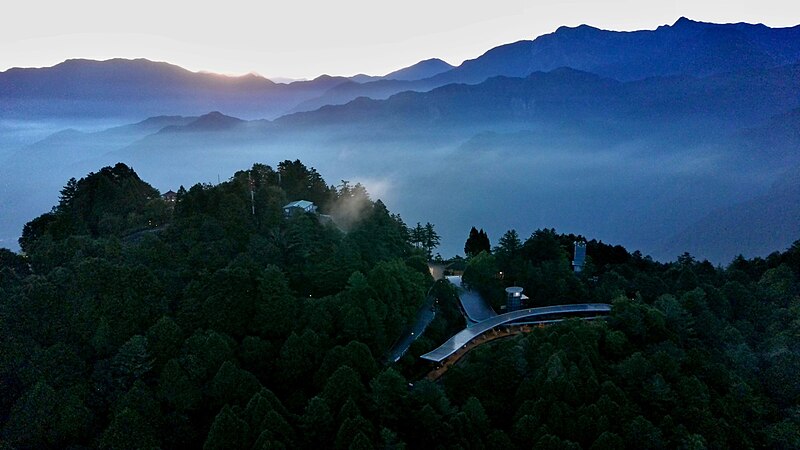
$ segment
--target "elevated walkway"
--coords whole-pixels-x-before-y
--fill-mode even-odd
[[[459,332],[435,350],[421,356],[421,358],[438,363],[442,362],[462,349],[466,349],[468,344],[498,327],[518,322],[525,322],[544,323],[562,320],[566,317],[576,316],[590,318],[609,313],[612,305],[601,303],[586,303],[584,304],[560,305],[524,309],[500,315],[496,315],[481,321]]]

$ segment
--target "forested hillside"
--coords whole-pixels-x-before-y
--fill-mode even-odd
[[[24,227],[20,255],[0,249],[0,448],[532,448],[797,448],[800,444],[800,243],[764,259],[737,259],[725,269],[686,256],[666,265],[619,247],[589,240],[585,270],[578,276],[570,270],[570,246],[579,237],[539,229],[523,242],[515,232],[507,233],[490,253],[482,252],[467,259],[465,281],[494,298],[506,284],[521,284],[536,305],[591,300],[614,304],[609,320],[590,323],[570,321],[477,348],[436,383],[420,380],[427,368],[414,357],[434,347],[462,325],[450,286],[430,279],[423,250],[414,247],[407,225],[359,185],[329,186],[318,172],[298,161],[283,161],[274,168],[260,163],[220,184],[178,189],[176,202],[170,204],[123,163],[66,183],[58,205]],[[386,366],[385,354],[423,304],[427,291],[440,300],[435,321],[398,364]],[[314,201],[322,214],[284,214],[283,204],[300,199]]]

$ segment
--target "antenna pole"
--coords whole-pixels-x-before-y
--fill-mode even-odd
[[[248,182],[250,191],[251,201],[251,207],[252,215],[255,215],[254,191],[254,184],[251,175],[251,174],[248,170]]]

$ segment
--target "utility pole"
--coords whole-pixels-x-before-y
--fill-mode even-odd
[[[251,173],[252,172],[248,171],[248,182],[250,191],[251,201],[251,205],[252,215],[255,215],[254,191],[254,183],[252,179]]]

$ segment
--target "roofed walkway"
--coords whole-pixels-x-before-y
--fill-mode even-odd
[[[497,327],[515,322],[528,320],[536,322],[545,322],[563,320],[564,317],[577,316],[590,318],[609,313],[612,305],[601,303],[587,303],[585,304],[559,305],[524,309],[500,315],[496,315],[473,325],[459,332],[435,350],[421,356],[421,358],[435,362],[441,363],[471,342]]]

